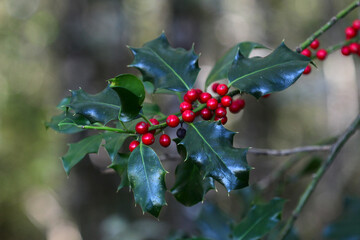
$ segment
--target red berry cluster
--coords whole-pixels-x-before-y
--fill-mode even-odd
[[[348,26],[345,30],[345,35],[347,40],[349,40],[357,36],[358,32],[360,29],[360,19],[356,19],[355,21],[354,19],[352,26]],[[360,57],[360,45],[358,42],[354,42],[342,47],[341,49],[341,53],[345,56],[347,56],[351,54],[358,54]],[[324,60],[327,57],[328,53],[325,49],[320,49],[316,51],[316,58],[320,60]],[[320,45],[319,39],[315,39],[310,45],[311,49],[316,50]],[[310,49],[307,48],[300,53],[308,57],[312,57],[312,53]],[[305,69],[303,73],[304,74],[309,74],[311,71],[311,67],[309,64]]]

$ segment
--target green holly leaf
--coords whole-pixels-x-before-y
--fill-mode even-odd
[[[70,97],[66,97],[62,99],[57,106],[58,109],[63,111],[67,111],[65,110],[67,109],[69,104],[70,104]]]
[[[129,182],[127,172],[128,161],[130,154],[131,153],[117,153],[112,161],[112,163],[107,167],[114,169],[116,173],[120,176],[121,180],[121,181],[118,187],[117,191],[121,190],[123,187],[128,186],[129,186]]]
[[[273,198],[269,203],[263,204],[258,204],[253,206],[248,213],[244,219],[234,228],[233,233],[234,239],[239,240],[250,240],[259,239],[274,228],[280,220],[282,211],[285,201],[285,200],[278,198]]]
[[[161,112],[160,106],[154,103],[144,103],[143,106],[142,110],[145,116],[149,117],[150,118],[154,117],[156,115],[161,116],[165,115]]]
[[[248,93],[258,98],[266,94],[286,89],[294,83],[302,74],[305,68],[310,62],[310,58],[292,51],[283,43],[270,54],[263,58],[259,57],[251,58],[247,58],[239,51],[235,58],[229,71],[228,77],[230,82],[228,86],[232,86],[239,89],[242,92]]]
[[[82,115],[89,119],[92,122],[100,122],[105,124],[114,119],[118,119],[120,108],[120,100],[116,92],[109,87],[106,87],[103,91],[97,94],[93,95],[88,94],[81,89],[77,90],[71,92],[71,97],[69,107],[77,113]]]
[[[169,43],[164,33],[160,37],[144,44],[142,48],[130,48],[134,55],[134,60],[130,66],[139,69],[143,76],[143,81],[148,81],[153,83],[155,90],[160,89],[165,89],[178,92],[184,92],[192,88],[195,82],[200,69],[198,66],[198,55],[196,55],[193,48],[191,50],[187,51],[181,48],[172,48]]]
[[[220,124],[218,122],[202,121],[189,124],[186,136],[179,144],[184,146],[187,152],[186,161],[191,161],[197,164],[202,172],[204,172],[204,176],[211,177],[213,178],[225,186],[228,191],[242,188],[248,186],[249,174],[250,167],[248,165],[246,159],[247,149],[237,148],[233,148],[233,138],[235,133],[226,129]]]
[[[62,157],[63,165],[64,168],[67,174],[69,175],[71,169],[84,158],[87,154],[92,153],[97,153],[103,137],[102,134],[97,134],[99,135],[94,135],[86,138],[76,143],[69,144],[69,149],[67,153]]]
[[[219,60],[218,60],[213,68],[210,73],[206,81],[205,85],[205,89],[212,83],[218,80],[225,79],[228,77],[228,73],[232,63],[239,50],[243,56],[247,58],[250,54],[253,49],[260,48],[268,48],[261,44],[253,42],[240,42],[227,51],[223,57]]]
[[[79,125],[89,125],[90,121],[82,115],[70,113],[68,112],[64,112],[59,115],[52,117],[50,121],[45,123],[46,128],[50,128],[58,132],[66,134],[71,134],[79,132],[85,130],[76,126]],[[63,122],[66,121],[74,123],[73,125],[59,126],[59,123]]]
[[[158,218],[161,208],[166,204],[165,199],[165,193],[166,189],[165,182],[165,176],[166,172],[160,162],[160,160],[152,148],[151,148],[141,143],[131,154],[129,158],[128,165],[128,177],[130,185],[134,192],[135,202],[139,204],[144,212],[148,212],[154,216]]]
[[[111,88],[116,91],[120,99],[121,104],[121,108],[119,118],[119,120],[126,122],[131,120],[137,117],[142,107],[145,97],[145,89],[142,81],[135,76],[130,74],[121,74],[109,80]]]
[[[103,138],[105,139],[105,143],[104,146],[108,153],[112,162],[117,156],[118,152],[123,145],[125,141],[129,136],[129,134],[124,133],[110,132],[107,132],[103,133]]]

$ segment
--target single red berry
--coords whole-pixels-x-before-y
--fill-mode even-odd
[[[214,120],[215,121],[221,120],[221,122],[224,126],[227,122],[228,118],[225,116],[221,118],[217,117],[215,117]]]
[[[224,107],[221,103],[222,102],[218,103],[217,108]]]
[[[187,110],[183,112],[182,115],[183,121],[188,122],[190,123],[194,121],[195,117],[195,113],[194,112],[190,110]]]
[[[347,56],[351,54],[351,50],[349,46],[343,46],[341,49],[341,53],[345,56]]]
[[[320,43],[318,39],[315,39],[310,45],[311,48],[313,49],[317,49],[319,47]]]
[[[200,89],[199,88],[195,89],[198,97],[199,97],[201,93],[202,93],[204,92]]]
[[[303,55],[309,57],[311,57],[312,54],[310,50],[306,48],[307,49],[305,49],[300,53]]]
[[[197,93],[195,89],[190,89],[187,93],[186,92],[187,96],[191,102],[194,102],[198,97]]]
[[[234,100],[230,106],[229,108],[230,112],[235,113],[237,113],[245,107],[245,100],[241,99],[236,99],[238,100]]]
[[[135,127],[136,132],[140,134],[143,134],[148,132],[149,125],[146,123],[142,121],[138,123],[137,123]]]
[[[263,98],[267,98],[271,96],[270,92],[269,94],[266,94],[261,97]]]
[[[307,65],[303,72],[303,74],[307,75],[308,74],[311,72],[311,66],[309,65]]]
[[[360,30],[360,19],[355,19],[353,22],[352,27],[357,30]]]
[[[228,107],[230,106],[232,102],[232,98],[231,97],[227,95],[227,96],[222,97],[221,99],[221,103],[224,107]]]
[[[153,125],[159,125],[159,121],[157,119],[153,118],[149,119],[149,120],[152,124]],[[155,130],[149,131],[149,132],[153,134],[155,134],[156,130],[154,129]],[[149,129],[151,127],[150,123],[149,125],[148,123]]]
[[[213,98],[209,99],[207,102],[207,106],[210,110],[214,110],[218,107],[218,103],[217,99]]]
[[[217,108],[215,111],[215,115],[220,118],[224,117],[224,115],[225,117],[227,113],[225,108],[221,107]]]
[[[164,147],[168,147],[171,143],[171,141],[170,137],[166,134],[162,134],[159,139],[159,141],[160,145]]]
[[[211,110],[210,110],[207,108],[203,108],[200,113],[201,117],[205,120],[209,120],[211,119],[213,114],[212,114]]]
[[[186,103],[187,102],[192,103],[192,102],[189,98],[187,94],[184,94],[183,99]]]
[[[212,84],[212,89],[214,93],[217,93],[217,88],[219,84],[220,83],[216,83]]]
[[[192,108],[192,104],[188,102],[183,102],[179,105],[181,106],[179,107],[181,112],[184,112],[186,110],[191,110]]]
[[[146,145],[150,145],[154,143],[155,139],[154,135],[151,133],[147,133],[143,135],[142,136],[142,142]]]
[[[208,100],[212,98],[211,94],[206,92],[205,93],[201,93],[199,96],[199,101],[202,103],[206,103]]]
[[[358,43],[351,43],[349,46],[351,52],[353,53],[357,53],[358,52],[360,48]]]
[[[346,39],[350,39],[356,36],[357,34],[357,30],[354,28],[352,27],[348,27],[345,29]]]
[[[327,56],[327,51],[325,49],[321,49],[317,51],[316,55],[319,60],[324,60]]]
[[[217,93],[221,96],[223,96],[227,94],[228,90],[228,88],[226,84],[219,84],[216,90]]]
[[[166,120],[166,122],[169,127],[173,127],[173,128],[178,126],[180,122],[180,119],[175,115],[169,115]]]
[[[134,140],[129,144],[129,149],[131,153],[140,143],[138,142],[140,141]]]

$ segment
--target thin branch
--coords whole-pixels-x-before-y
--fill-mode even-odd
[[[309,184],[300,198],[298,203],[296,207],[293,211],[291,217],[287,220],[286,224],[282,230],[278,239],[284,239],[291,229],[295,221],[305,205],[312,194],[315,188],[323,176],[326,171],[332,163],[344,145],[360,126],[360,115],[359,114],[355,120],[352,123],[344,132],[332,146],[331,151],[328,156],[326,160],[323,164],[314,175],[313,180]]]
[[[264,155],[281,156],[285,156],[303,152],[309,152],[324,151],[328,151],[331,149],[331,145],[324,145],[320,146],[314,145],[315,146],[310,146],[298,147],[290,149],[277,150],[273,149],[266,149],[254,148],[250,148],[248,151],[248,153],[256,155]]]
[[[297,51],[300,52],[311,44],[314,40],[320,36],[334,25],[339,19],[343,18],[349,13],[356,8],[360,6],[360,2],[359,0],[355,0],[357,1],[354,1],[350,4],[344,9],[342,10],[337,14],[333,17],[324,25],[314,33],[307,39],[302,43],[301,43],[299,47],[297,47]]]

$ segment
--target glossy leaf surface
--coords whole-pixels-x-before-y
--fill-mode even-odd
[[[228,77],[228,73],[232,63],[239,50],[243,56],[247,58],[250,54],[253,49],[260,48],[267,48],[261,44],[253,42],[240,42],[233,47],[225,53],[225,54],[221,59],[217,61],[215,65],[211,71],[206,81],[205,85],[205,89],[212,83],[218,80],[225,79]]]
[[[158,218],[161,208],[166,204],[165,199],[165,193],[166,189],[165,182],[165,176],[166,172],[160,162],[160,160],[152,148],[151,148],[141,143],[131,154],[129,158],[128,167],[128,176],[131,187],[134,193],[135,202],[139,204],[144,212],[148,212],[154,216]]]
[[[74,166],[84,158],[87,154],[92,153],[97,153],[102,140],[102,134],[97,134],[99,135],[94,135],[86,138],[76,143],[69,144],[69,149],[67,153],[62,157],[63,165],[64,169],[69,176],[70,171],[72,168]]]
[[[76,113],[84,115],[87,118],[92,122],[100,122],[105,124],[114,119],[118,119],[120,109],[120,100],[116,92],[109,87],[106,87],[103,91],[99,93],[94,95],[88,94],[81,89],[71,92],[71,100],[69,105]]]
[[[269,202],[265,204],[258,204],[253,206],[248,213],[244,219],[234,228],[233,233],[234,239],[239,240],[252,240],[259,239],[274,228],[280,220],[281,213],[284,205],[285,200],[278,198],[274,198]]]
[[[105,132],[104,134],[103,132],[103,138],[105,139],[105,143],[104,146],[107,151],[109,155],[111,160],[113,161],[117,155],[120,149],[125,141],[129,136],[128,134],[124,133],[109,132]]]
[[[50,128],[58,132],[66,134],[71,134],[79,132],[85,130],[76,126],[77,125],[90,125],[90,121],[82,115],[70,113],[69,112],[65,112],[63,113],[55,116],[51,118],[50,122],[46,122],[45,124],[46,128]],[[59,123],[63,122],[67,120],[74,123],[74,125],[61,126],[60,128]]]
[[[263,58],[259,57],[251,58],[245,58],[240,50],[234,60],[228,74],[230,84],[228,85],[239,89],[242,92],[248,93],[258,98],[266,94],[283,90],[291,86],[302,74],[305,68],[310,63],[310,58],[297,53],[291,50],[283,43],[280,46],[267,56]]]
[[[198,55],[195,54],[193,49],[187,51],[181,48],[172,48],[169,43],[164,33],[160,37],[144,44],[142,48],[130,48],[134,55],[135,59],[130,66],[135,67],[143,74],[143,81],[149,81],[154,84],[155,92],[159,89],[165,89],[180,92],[184,92],[192,88],[195,82],[200,69],[198,66]]]
[[[119,118],[122,121],[126,122],[131,120],[135,118],[139,113],[142,107],[145,97],[145,90],[142,81],[135,76],[130,74],[121,74],[112,79],[108,80],[110,82],[110,86],[118,95],[120,99],[121,104],[121,108]]]
[[[235,148],[233,146],[233,138],[235,133],[226,129],[220,124],[216,122],[201,121],[189,125],[186,136],[179,144],[185,147],[187,154],[187,161],[191,161],[197,164],[204,173],[204,176],[211,177],[220,182],[229,191],[242,188],[248,186],[249,172],[250,168],[247,163],[246,157],[247,149]]]
[[[130,154],[131,153],[117,153],[112,161],[111,165],[107,166],[110,168],[114,169],[121,179],[121,183],[119,185],[117,190],[119,191],[121,189],[126,186],[129,186],[129,182],[127,172],[128,161]]]

